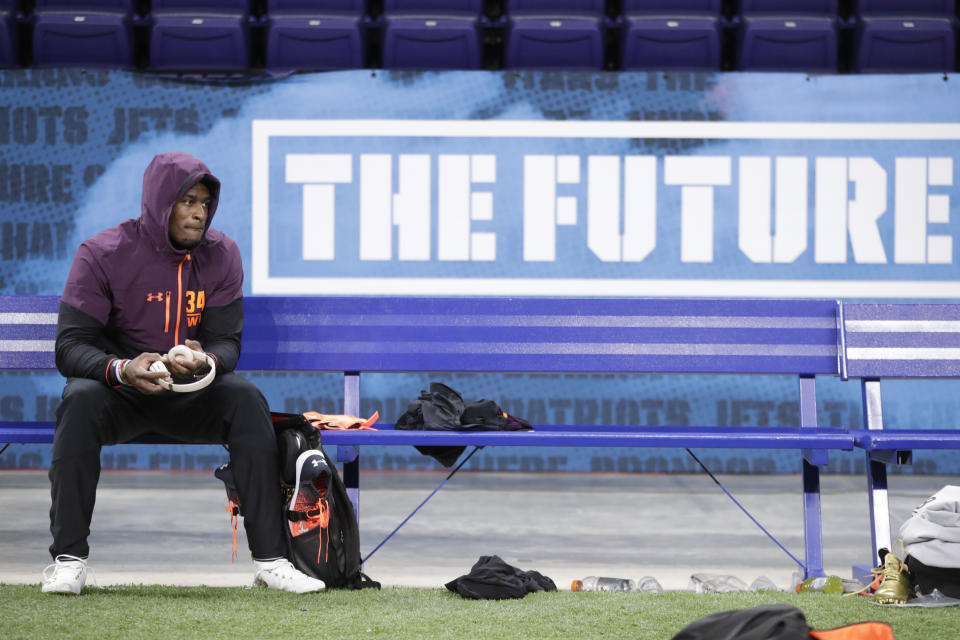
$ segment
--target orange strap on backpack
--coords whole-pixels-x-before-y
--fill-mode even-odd
[[[226,507],[226,511],[230,516],[233,534],[232,547],[232,562],[235,562],[238,556],[237,547],[237,538],[238,520],[239,508],[237,504],[230,500]]]

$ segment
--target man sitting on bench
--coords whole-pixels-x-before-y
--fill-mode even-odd
[[[201,161],[185,153],[167,153],[156,156],[144,172],[141,215],[110,228],[81,243],[75,256],[60,303],[55,350],[57,368],[67,379],[57,413],[50,471],[52,506],[50,510],[53,564],[44,571],[43,592],[80,594],[86,579],[90,528],[100,470],[101,445],[127,442],[147,432],[159,433],[183,442],[227,444],[239,495],[246,510],[245,527],[254,564],[254,584],[299,593],[323,590],[325,584],[298,571],[285,557],[277,447],[266,400],[255,386],[232,372],[240,356],[243,321],[241,256],[235,242],[210,226],[219,200],[220,182]],[[184,377],[192,381],[183,387],[173,384]],[[197,378],[210,384],[194,391]]]

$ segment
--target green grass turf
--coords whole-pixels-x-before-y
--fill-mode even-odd
[[[261,589],[134,586],[86,589],[81,597],[41,594],[37,585],[0,585],[0,636],[6,640],[56,638],[60,639],[221,638],[232,640],[243,638],[387,638],[394,640],[413,638],[473,638],[514,640],[520,638],[621,638],[667,640],[686,624],[709,613],[773,603],[785,603],[800,607],[813,629],[825,629],[873,619],[890,623],[898,640],[960,640],[960,607],[906,608],[874,605],[868,598],[773,592],[710,594],[671,592],[662,594],[630,593],[624,594],[563,592],[530,594],[521,600],[495,601],[471,601],[443,589],[388,588],[381,591],[334,591],[300,596]]]

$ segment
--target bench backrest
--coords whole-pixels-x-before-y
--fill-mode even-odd
[[[697,373],[776,373],[839,374],[835,301],[488,298],[435,298],[249,297],[245,299],[246,325],[241,370],[397,371],[610,372]],[[0,296],[0,369],[53,369],[53,355],[58,299],[52,296]]]
[[[314,297],[292,298],[250,297],[245,300],[246,325],[241,369],[268,369],[388,372],[410,371],[736,373],[839,374],[836,301],[746,300],[562,299],[554,298],[326,298]]]
[[[841,373],[845,377],[873,378],[960,377],[960,304],[843,304],[841,310],[843,328],[841,338],[845,347]]]
[[[844,304],[819,300],[666,300],[639,299],[250,297],[245,298],[246,327],[240,368],[249,370],[643,372],[666,373],[796,373],[868,378],[901,377],[960,377],[960,304]],[[54,296],[0,296],[0,369],[52,369],[58,298]]]
[[[395,371],[612,372],[693,373],[769,373],[838,374],[837,304],[833,301],[490,298],[435,298],[249,297],[245,299],[246,325],[241,370]],[[58,299],[52,296],[0,296],[0,369],[53,369],[53,355]]]

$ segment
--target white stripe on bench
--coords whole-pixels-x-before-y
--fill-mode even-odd
[[[949,333],[960,332],[960,321],[944,320],[940,321],[926,320],[846,320],[846,331],[851,332],[892,333]]]
[[[58,313],[40,313],[18,312],[0,312],[0,324],[26,325],[35,324],[57,324]]]
[[[860,348],[847,348],[847,360],[960,360],[960,348],[917,348],[895,347],[864,347]]]
[[[388,314],[341,314],[333,310],[329,316],[309,314],[276,314],[275,319],[277,325],[309,326],[337,325],[346,324],[358,326],[478,326],[523,326],[538,327],[587,325],[591,327],[710,328],[751,328],[836,329],[836,322],[833,318],[749,316],[733,317],[711,316],[624,316],[558,315],[531,316],[493,315],[470,317],[459,315],[431,314],[427,313],[414,315]]]
[[[55,349],[55,340],[0,340],[0,352],[49,352]]]
[[[837,347],[820,345],[716,344],[670,343],[614,343],[598,342],[576,343],[533,343],[443,342],[444,350],[459,353],[575,354],[648,355],[717,355],[750,356],[837,356]],[[376,343],[368,341],[358,342],[283,341],[276,343],[276,353],[288,352],[305,353],[315,352],[330,353],[385,353],[427,352],[436,345],[430,342],[412,342]]]

